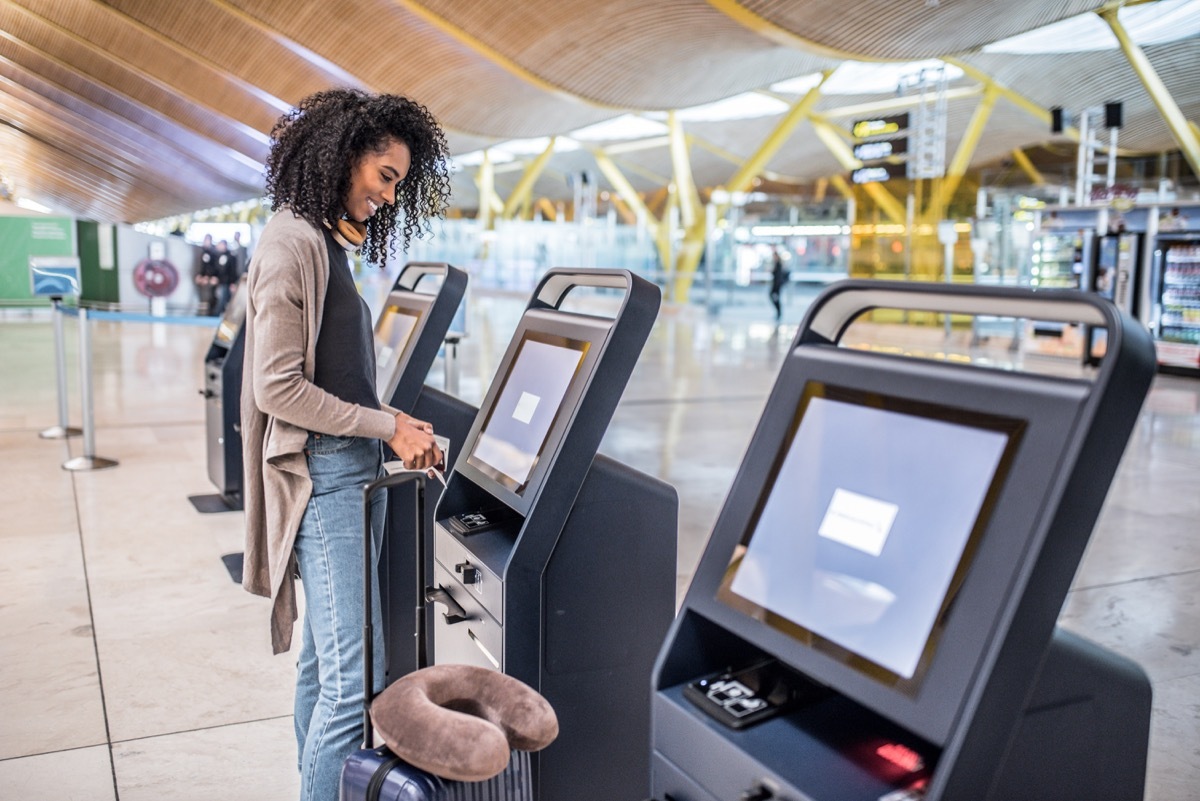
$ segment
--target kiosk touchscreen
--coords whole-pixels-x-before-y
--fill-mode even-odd
[[[237,284],[218,324],[205,359],[205,386],[201,393],[205,399],[205,409],[208,476],[218,490],[217,494],[188,496],[191,503],[201,514],[242,509],[242,448],[240,432],[240,400],[244,343],[243,325],[246,313],[245,276]]]
[[[1148,682],[1138,666],[1054,628],[1055,621],[1153,375],[1153,352],[1144,331],[1103,300],[1066,293],[844,282],[826,291],[812,306],[779,376],[680,612],[659,656],[654,683],[653,798],[686,801],[781,798],[832,801],[1141,799],[1150,711]],[[1093,380],[1061,379],[836,347],[845,325],[867,308],[891,308],[1013,316],[1103,325],[1113,345]]]
[[[434,663],[469,663],[506,672],[540,691],[554,707],[561,727],[557,742],[534,757],[535,796],[543,801],[644,801],[649,788],[649,681],[652,662],[673,615],[678,501],[672,487],[596,453],[658,312],[659,288],[623,270],[554,270],[545,274],[522,317],[458,455],[436,509],[425,594]],[[613,318],[563,310],[562,301],[575,288],[622,291],[622,305]]]

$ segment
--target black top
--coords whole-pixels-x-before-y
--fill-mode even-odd
[[[344,401],[373,409],[381,409],[375,386],[376,367],[372,324],[368,307],[355,286],[346,253],[326,229],[325,238],[330,264],[330,271],[321,323],[316,346],[314,384]]]

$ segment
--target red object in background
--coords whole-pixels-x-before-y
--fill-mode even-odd
[[[144,259],[136,265],[133,275],[134,284],[138,291],[146,297],[153,298],[167,297],[177,288],[179,280],[178,271],[169,261]]]

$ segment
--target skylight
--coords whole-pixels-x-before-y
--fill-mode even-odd
[[[782,101],[757,92],[747,92],[710,103],[676,110],[676,119],[682,122],[709,122],[747,119],[778,115],[788,110],[788,104]],[[661,116],[656,113],[650,116]],[[661,117],[665,119],[665,113]]]
[[[1086,13],[985,46],[983,52],[1013,54],[1052,54],[1112,50],[1119,49],[1119,43],[1109,26],[1095,13]],[[1157,2],[1119,9],[1119,19],[1135,43],[1141,46],[1173,42],[1200,34],[1200,0],[1161,0]]]
[[[595,141],[637,139],[664,135],[668,132],[666,126],[659,122],[631,114],[626,114],[569,132],[568,136],[574,140]]]

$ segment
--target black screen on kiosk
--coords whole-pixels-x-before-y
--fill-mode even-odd
[[[538,462],[552,426],[590,345],[585,341],[537,332],[526,332],[513,359],[509,370],[484,422],[468,460],[475,467],[515,492],[523,491]]]
[[[943,617],[964,577],[1014,449],[1018,421],[845,391],[810,381],[740,546],[736,549],[717,598],[836,659],[904,691],[914,692],[931,658]]]

